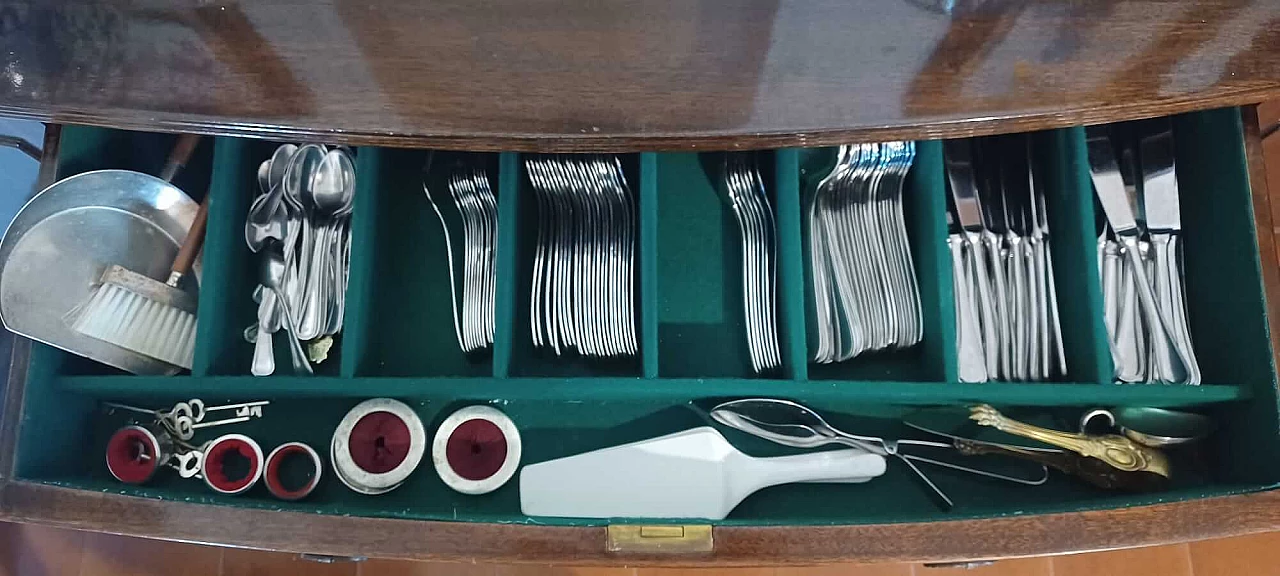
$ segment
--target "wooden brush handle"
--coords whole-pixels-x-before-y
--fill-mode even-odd
[[[204,241],[210,195],[206,192],[205,198],[200,205],[186,236],[172,264],[170,276],[166,283],[170,286],[177,287],[182,278],[189,272]],[[159,176],[169,183],[181,168],[186,164],[193,154],[200,141],[200,136],[189,134],[180,134]]]
[[[208,210],[211,194],[207,193],[201,203],[186,236],[174,260],[168,285],[176,286],[181,277],[189,272],[202,246],[205,236]]]
[[[163,168],[159,175],[159,177],[167,182],[171,181],[180,169],[185,166],[193,154],[200,141],[201,137],[197,135],[189,134],[180,135]]]

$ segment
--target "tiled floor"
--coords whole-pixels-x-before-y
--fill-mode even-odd
[[[116,536],[0,523],[0,576],[356,576],[710,576],[717,573],[732,576],[920,576],[958,574],[977,576],[1280,576],[1280,532],[1197,543],[1057,557],[1008,560],[966,570],[958,568],[932,568],[913,564],[841,565],[787,568],[687,569],[580,568],[371,560],[361,563],[319,564],[286,554],[153,541]]]
[[[729,573],[733,576],[913,576],[960,573],[976,576],[1253,576],[1280,575],[1280,532],[1179,545],[1044,558],[1008,560],[966,570],[906,564],[858,565],[787,568],[713,569],[675,569],[581,568],[410,562],[371,560],[362,563],[318,564],[286,554],[217,548],[0,523],[0,576],[286,576],[294,574],[312,576],[691,576]],[[1280,191],[1280,132],[1265,141],[1269,188]],[[1263,128],[1280,120],[1280,101],[1260,108],[1259,114]],[[1280,242],[1280,225],[1274,230]],[[1280,223],[1280,204],[1275,218]]]

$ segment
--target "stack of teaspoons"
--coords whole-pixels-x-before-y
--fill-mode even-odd
[[[1152,382],[1201,384],[1201,373],[1193,349],[1183,287],[1180,208],[1175,167],[1173,134],[1167,118],[1136,123],[1089,127],[1086,132],[1089,163],[1096,195],[1106,219],[1098,239],[1098,256],[1104,303],[1104,315],[1117,380],[1123,382]]]
[[[256,344],[250,372],[260,377],[276,371],[271,335],[282,327],[286,330],[294,373],[312,374],[311,363],[325,360],[334,335],[342,330],[350,256],[350,235],[349,218],[354,202],[355,178],[354,162],[350,150],[340,147],[331,149],[315,144],[296,145],[284,144],[258,168],[258,180],[262,194],[255,199],[246,217],[245,238],[250,250],[261,255],[261,284],[253,295],[258,302],[257,323],[246,330],[245,338]],[[303,349],[302,343],[307,341],[309,352]]]

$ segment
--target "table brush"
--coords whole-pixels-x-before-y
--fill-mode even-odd
[[[209,198],[207,193],[173,262],[168,279],[163,282],[116,265],[107,266],[95,291],[68,316],[72,329],[86,336],[108,342],[140,354],[187,369],[191,369],[194,347],[197,305],[197,298],[180,287],[181,281],[190,270],[199,252],[205,236]],[[199,136],[183,135],[175,146],[160,177],[169,182],[190,157],[199,141]]]

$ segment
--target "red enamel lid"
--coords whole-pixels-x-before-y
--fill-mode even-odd
[[[411,441],[409,426],[398,416],[388,411],[378,411],[367,414],[359,419],[353,427],[348,442],[351,458],[360,469],[371,474],[382,474],[393,470],[403,462],[409,454]]]
[[[269,491],[276,497],[283,500],[297,500],[305,497],[311,493],[318,484],[321,472],[321,463],[317,453],[304,444],[295,442],[290,442],[282,445],[273,450],[267,459],[264,481]],[[302,460],[308,461],[311,468],[309,476],[305,483],[297,488],[291,489],[286,485],[286,480],[281,475],[287,462]]]
[[[450,467],[460,476],[468,480],[482,480],[493,476],[501,469],[507,456],[508,448],[506,437],[498,426],[489,421],[481,419],[472,419],[464,422],[457,427],[448,438],[446,446],[446,459]]]
[[[226,493],[238,493],[248,489],[257,480],[263,464],[261,450],[247,438],[236,435],[228,435],[213,441],[206,451],[202,470],[206,482],[216,490]],[[247,461],[247,470],[233,464],[235,458],[242,458]]]
[[[147,482],[154,474],[161,464],[161,449],[157,438],[148,430],[139,426],[126,426],[116,431],[109,439],[106,452],[106,459],[109,471],[119,481],[130,484],[141,484]]]

